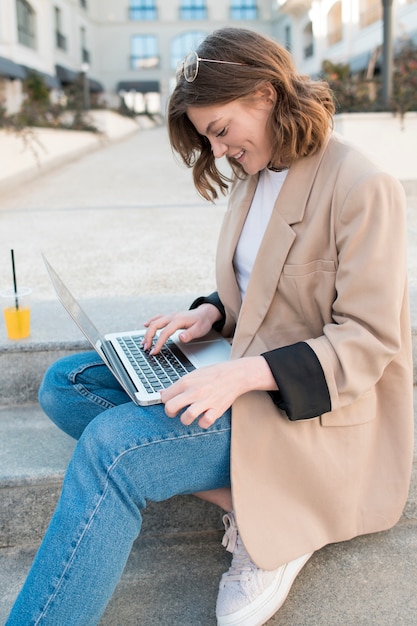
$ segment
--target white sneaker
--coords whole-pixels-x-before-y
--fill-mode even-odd
[[[228,551],[233,553],[231,568],[221,577],[216,608],[217,626],[262,626],[283,604],[297,575],[312,554],[304,555],[272,571],[260,569],[251,560],[240,538],[233,512],[223,516],[226,531],[222,542]]]

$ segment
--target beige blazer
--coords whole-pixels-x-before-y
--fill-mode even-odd
[[[331,410],[310,419],[289,420],[287,414],[274,403],[268,392],[250,392],[239,398],[232,407],[232,487],[234,506],[243,542],[255,562],[267,570],[333,542],[347,540],[358,535],[387,529],[397,523],[407,498],[412,462],[413,434],[411,338],[408,305],[404,194],[401,185],[332,133],[319,154],[300,160],[290,168],[257,256],[243,305],[233,270],[233,254],[257,184],[257,175],[235,183],[220,235],[217,256],[217,280],[219,296],[226,310],[225,336],[233,336],[232,359],[256,354],[306,341],[318,359],[330,398]],[[306,376],[292,374],[295,392],[302,396]]]

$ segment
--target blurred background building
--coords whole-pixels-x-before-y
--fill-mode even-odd
[[[250,28],[273,37],[291,51],[299,71],[314,76],[319,74],[324,60],[349,64],[352,73],[380,71],[383,36],[382,0],[0,0],[0,103],[10,114],[20,109],[23,97],[22,82],[32,70],[41,75],[53,98],[59,101],[81,76],[84,85],[86,106],[97,104],[117,109],[121,102],[133,112],[164,113],[166,102],[175,80],[177,62],[210,32],[225,25]],[[417,41],[417,0],[392,0],[392,34],[394,43],[406,39]]]

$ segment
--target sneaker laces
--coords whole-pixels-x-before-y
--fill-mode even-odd
[[[225,533],[222,540],[222,544],[226,549],[228,551],[232,553],[234,552],[236,546],[238,535],[238,531],[235,519],[233,512],[223,515],[223,522],[225,529]]]
[[[222,544],[229,552],[233,553],[231,565],[228,571],[223,574],[222,579],[223,584],[233,581],[249,580],[251,572],[257,569],[255,564],[251,560],[244,546],[239,534],[233,512],[224,515],[223,520],[225,528],[225,533],[223,537]]]

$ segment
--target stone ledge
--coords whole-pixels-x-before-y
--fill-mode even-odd
[[[0,547],[19,545],[40,540],[56,504],[65,470],[76,442],[56,427],[44,414],[37,404],[0,408]],[[144,530],[155,533],[173,533],[216,530],[221,529],[221,517],[217,508],[194,498],[181,496],[161,504],[148,504]],[[415,445],[413,472],[407,502],[402,516],[403,520],[417,520],[417,445]],[[417,419],[417,403],[414,417]],[[417,401],[417,387],[414,397]]]
[[[32,308],[32,332],[30,338],[19,341],[11,341],[6,338],[4,324],[0,329],[0,406],[11,405],[36,401],[37,393],[43,374],[49,365],[60,357],[82,350],[90,349],[90,345],[58,301],[34,301]],[[142,328],[145,321],[155,314],[187,308],[198,294],[167,294],[139,297],[120,297],[79,300],[101,333]]]
[[[296,578],[287,600],[277,614],[268,621],[268,626],[371,626],[391,626],[395,625],[410,626],[415,623],[417,604],[415,589],[415,573],[417,566],[417,523],[402,522],[387,532],[363,536],[342,543],[328,545],[315,553]],[[183,626],[216,626],[215,607],[219,578],[230,565],[230,555],[221,547],[221,533],[197,533],[178,536],[142,536],[135,542],[123,575],[100,622],[100,626],[135,626],[139,624],[158,626],[173,624]],[[35,545],[0,550],[0,623],[4,623],[34,557]]]
[[[58,301],[34,301],[32,309],[32,336],[22,341],[10,341],[5,336],[4,323],[0,328],[0,406],[37,401],[37,393],[43,374],[49,365],[60,357],[90,348],[89,344]],[[106,333],[124,329],[128,330],[142,327],[144,321],[153,315],[174,310],[187,309],[192,301],[200,294],[193,293],[169,294],[132,297],[119,297],[79,300],[101,332]],[[411,318],[412,326],[414,384],[417,385],[417,283],[412,282],[410,286]]]

